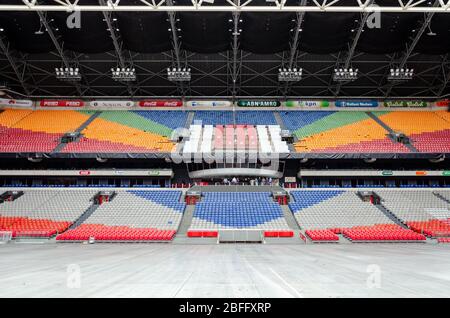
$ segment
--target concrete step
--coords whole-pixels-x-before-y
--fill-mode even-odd
[[[388,209],[383,205],[381,204],[377,204],[379,205],[375,205],[378,209],[390,219],[396,224],[406,229],[409,228],[400,220]]]
[[[394,133],[394,130],[385,123],[378,117],[372,113],[370,112],[366,112],[366,114],[381,126],[388,132],[390,133]],[[415,153],[419,151],[414,147],[415,146],[411,143],[407,143],[409,144],[404,144],[408,149]],[[394,139],[393,142],[395,142]]]
[[[277,112],[273,112],[275,118],[277,123],[280,127],[282,130],[286,130],[286,128],[282,119],[279,113]]]
[[[186,238],[189,239],[186,235],[189,228],[192,222],[195,206],[193,205],[187,205],[185,210],[177,232],[173,242],[181,241]]]
[[[300,228],[292,212],[287,205],[282,205],[280,206],[283,213],[285,219],[290,229],[298,231]]]
[[[446,199],[445,197],[440,194],[436,192],[433,192],[434,195],[440,199],[450,204],[450,200]]]
[[[190,126],[193,122],[195,114],[194,112],[189,112],[187,117],[186,119],[185,128],[189,129]]]
[[[74,131],[76,132],[80,132],[85,129],[88,125],[98,117],[101,113],[102,112],[98,111],[93,114],[83,123]],[[55,153],[62,151],[62,149],[68,144],[64,143],[60,143],[53,151]],[[77,139],[78,141],[78,138]]]
[[[99,206],[100,205],[94,204],[93,204],[69,227],[69,229],[73,229],[76,228],[86,221],[96,210]]]

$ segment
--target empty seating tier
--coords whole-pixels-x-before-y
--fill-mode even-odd
[[[345,236],[354,241],[396,241],[400,240],[409,241],[424,240],[423,236],[407,229],[402,228],[395,223],[375,206],[369,202],[362,201],[355,192],[350,191],[336,190],[318,191],[292,191],[291,194],[295,201],[289,204],[299,225],[312,240],[322,241],[335,240],[335,235],[330,234],[342,233]]]
[[[277,203],[273,202],[269,192],[208,192],[203,195],[202,201],[196,204],[190,230],[232,229],[290,230],[287,224],[280,207]]]
[[[203,125],[223,125],[234,124],[233,115],[234,114],[230,111],[196,111],[194,117],[194,122],[197,121],[201,121],[202,126]]]
[[[235,111],[236,117],[236,124],[253,125],[277,125],[277,123],[274,115],[272,111],[237,111],[236,113]]]
[[[380,119],[395,131],[399,131],[409,136],[413,145],[419,152],[430,153],[445,153],[450,151],[450,121],[447,120],[448,116],[445,111],[397,111],[393,112],[377,113]],[[420,126],[416,124],[420,122]]]
[[[146,111],[117,110],[107,111],[37,110],[5,109],[0,115],[0,153],[36,152],[51,153],[56,149],[63,153],[136,153],[169,152],[173,150],[174,143],[170,141],[174,129],[185,127],[188,111]],[[366,113],[361,111],[287,111],[278,113],[287,129],[291,130],[298,139],[294,146],[296,152],[317,153],[411,153],[411,149],[400,143],[393,142],[387,135],[388,131]],[[371,112],[395,131],[405,133],[419,152],[426,153],[446,153],[450,151],[450,120],[445,111],[397,111],[393,112]],[[232,138],[245,141],[247,147],[255,150],[255,142],[267,141],[263,136],[250,128],[257,126],[274,127],[278,124],[272,111],[195,111],[193,120],[200,120],[202,125],[220,126],[212,130],[213,140],[211,147],[226,148],[226,137],[227,129],[242,125]],[[75,131],[83,126],[81,138],[61,148],[57,148],[64,133]],[[274,152],[287,152],[286,147],[274,144],[274,140],[278,140],[279,131],[269,129],[269,140]],[[95,114],[99,116],[85,127],[84,123]],[[217,137],[219,129],[223,134],[223,138]]]
[[[349,191],[337,190],[313,191],[292,191],[291,193],[295,201],[289,204],[292,211],[300,226],[305,229],[322,229],[347,228],[364,225],[364,226],[378,224],[393,224],[393,221],[386,216],[376,207],[369,202],[365,202],[360,199],[355,192]]]
[[[440,220],[429,220],[427,221],[410,221],[406,223],[410,228],[419,233],[422,233],[428,236],[433,237],[450,236],[450,224]]]
[[[172,129],[133,112],[129,111],[104,111],[85,128],[80,133],[84,136],[78,141],[70,143],[61,151],[64,152],[86,153],[93,152],[103,152],[107,153],[120,152],[144,153],[147,152],[170,152],[174,145],[167,137],[171,135]],[[174,115],[175,122],[179,122],[180,116]],[[167,114],[168,122],[172,122]]]
[[[380,190],[376,192],[381,196],[383,206],[387,209],[401,221],[415,231],[430,236],[445,236],[450,234],[450,225],[447,223],[450,218],[450,204],[437,196],[431,190],[394,190],[390,191],[384,190]],[[450,194],[450,191],[443,190],[439,193],[444,196]]]
[[[295,127],[297,122],[298,128],[293,133],[300,139],[295,145],[296,152],[338,153],[404,153],[410,151],[402,144],[395,143],[386,136],[388,132],[379,124],[363,112],[357,111],[335,112],[325,112],[318,111],[314,112],[289,112],[281,113],[282,118],[287,122],[289,127]]]
[[[57,236],[56,240],[61,241],[85,241],[93,238],[97,241],[168,241],[172,240],[176,232],[175,230],[164,230],[148,228],[133,228],[126,226],[108,226],[101,224],[82,224],[81,226]]]
[[[398,225],[394,224],[378,224],[373,226],[365,226],[355,227],[343,230],[343,235],[349,239],[353,241],[422,241],[426,240],[425,236],[415,232],[408,229],[405,229]]]
[[[306,230],[305,233],[312,241],[338,241],[339,237],[332,231],[327,229],[320,229],[316,230]]]
[[[13,201],[6,201],[0,204],[0,230],[13,231],[13,237],[22,236],[36,236],[49,237],[64,231],[78,219],[92,204],[90,200],[93,196],[95,192],[90,190],[66,190],[62,191],[44,190],[32,190],[25,191],[23,195]]]
[[[28,111],[12,109],[8,109],[0,114],[0,152],[8,153],[25,152],[51,152],[58,146],[60,139],[65,133],[74,131],[91,116],[75,111],[46,111],[42,110],[34,111]]]
[[[185,204],[181,202],[181,191],[146,190],[138,191],[131,190],[129,191],[119,191],[115,197],[109,202],[101,204],[81,225],[62,234],[56,238],[60,241],[86,240],[93,236],[96,240],[111,241],[128,241],[126,240],[139,241],[160,240],[162,241],[171,240],[179,226],[185,208]]]

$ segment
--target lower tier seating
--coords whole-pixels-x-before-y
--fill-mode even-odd
[[[399,226],[374,205],[369,202],[362,201],[355,191],[333,190],[316,190],[308,191],[305,190],[301,191],[292,191],[291,194],[295,201],[290,203],[290,207],[301,228],[305,229],[308,236],[314,241],[332,241],[339,237],[334,234],[342,234],[353,241],[410,241],[425,240],[424,236]]]
[[[62,191],[52,190],[27,190],[24,194],[13,201],[6,201],[0,204],[0,230],[12,232],[13,237],[50,237],[56,234],[64,231],[80,217],[89,207],[92,203],[90,200],[96,191],[89,190],[66,190]]]
[[[412,190],[400,190],[394,191],[381,190],[377,192],[382,199],[381,204],[400,220],[405,224],[418,233],[422,233],[428,236],[443,236],[450,235],[450,225],[447,223],[450,218],[450,204],[438,196],[432,190]],[[444,190],[437,192],[443,197],[450,194],[449,190]]]
[[[46,219],[32,219],[20,217],[0,217],[0,230],[4,231],[8,231],[12,232],[12,238],[21,237],[50,237],[58,233],[66,230],[71,224],[71,222],[57,221],[50,220]]]
[[[171,240],[174,236],[180,224],[185,207],[185,204],[180,202],[182,191],[142,190],[118,191],[117,194],[110,202],[102,203],[81,225],[62,234],[56,237],[58,241],[78,241],[87,240],[93,236],[95,240],[106,241],[164,241]]]
[[[328,229],[320,229],[316,230],[306,230],[305,233],[312,241],[338,241],[339,237],[332,231]]]
[[[394,222],[380,211],[377,207],[368,202],[362,201],[354,191],[334,190],[304,190],[300,191],[291,191],[291,196],[295,199],[289,205],[300,227],[304,229],[319,229],[348,228],[356,226],[364,226],[378,224],[394,224]]]
[[[392,224],[378,224],[371,226],[365,226],[355,227],[348,229],[344,229],[342,233],[344,236],[353,241],[421,241],[426,240],[425,236],[408,229],[405,229],[398,225]]]
[[[250,229],[273,230],[290,230],[287,224],[280,206],[272,200],[269,192],[235,192],[231,193],[223,192],[212,192],[204,194],[202,201],[196,204],[190,230],[233,229]]]
[[[74,229],[69,230],[61,235],[57,236],[56,240],[61,241],[82,241],[89,240],[92,236],[97,241],[167,241],[172,240],[176,232],[175,230],[164,230],[149,228],[133,228],[126,226],[108,226],[101,224],[82,224],[82,225]]]
[[[407,224],[410,228],[419,233],[422,233],[426,235],[431,237],[450,236],[450,224],[447,223],[440,220],[429,220],[427,221],[415,221],[407,222]]]

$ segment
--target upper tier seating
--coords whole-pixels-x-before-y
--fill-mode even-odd
[[[280,206],[272,200],[269,192],[208,192],[203,195],[202,201],[196,204],[190,230],[219,229],[245,229],[290,230],[287,224]]]
[[[45,110],[40,110],[34,111],[15,109],[7,109],[0,114],[0,152],[52,152],[60,142],[60,139],[65,133],[74,131],[89,118],[89,116],[75,111]]]
[[[226,125],[233,124],[233,113],[230,111],[196,111],[194,117],[194,124],[196,120],[197,121],[201,120],[201,124],[204,125]]]
[[[446,111],[394,111],[396,112],[383,113],[378,116],[383,122],[390,126],[393,130],[402,132],[409,136],[414,147],[420,152],[440,153],[445,152],[450,152],[450,117]],[[420,122],[420,126],[416,124]]]
[[[167,136],[171,136],[167,134],[167,126],[173,130],[179,128],[185,128],[188,112],[182,111],[135,111],[134,113],[139,115],[148,120],[152,121],[156,124],[160,124],[166,127],[160,127],[160,130],[158,131],[156,126],[152,131],[161,135]]]
[[[0,204],[0,229],[3,230],[13,231],[13,236],[43,236],[47,237],[64,231],[84,213],[92,203],[90,200],[96,191],[88,190],[68,190],[60,191],[34,190],[32,191],[25,191],[24,195],[11,202],[6,201]]]
[[[137,113],[129,111],[104,111],[84,129],[80,132],[84,135],[79,141],[70,143],[61,152],[133,152],[137,153],[150,152],[170,152],[174,145],[167,137],[171,135],[172,129],[141,116]],[[175,120],[177,123],[181,117],[174,115]]]
[[[330,111],[287,111],[283,112],[278,112],[283,121],[286,128],[294,133],[298,134],[297,130],[303,127],[306,127],[321,119],[326,117],[335,113],[336,112]]]
[[[90,217],[85,220],[82,225],[74,229],[68,231],[58,236],[57,240],[65,241],[76,240],[86,240],[93,236],[98,240],[105,240],[110,241],[119,240],[123,241],[130,240],[138,241],[157,240],[171,240],[179,226],[185,208],[185,204],[180,202],[181,191],[138,190],[132,190],[130,191],[118,192],[117,196],[111,201],[101,204]]]
[[[289,112],[282,112],[280,114],[286,126],[291,128],[299,140],[295,145],[296,152],[341,153],[358,153],[362,152],[367,153],[404,153],[410,151],[403,144],[395,143],[386,136],[388,132],[380,125],[365,113],[360,111],[343,111],[339,112],[317,111],[306,112],[293,111]]]
[[[287,129],[291,130],[299,138],[294,147],[297,152],[318,153],[408,153],[412,151],[403,144],[393,142],[386,136],[388,132],[367,114],[361,111],[287,111],[279,113]],[[100,111],[98,117],[80,132],[84,135],[77,141],[67,144],[59,152],[68,153],[129,153],[170,152],[174,145],[169,139],[175,128],[185,127],[188,112],[176,110],[172,111],[117,111]],[[59,145],[60,139],[65,133],[77,131],[96,111],[5,109],[0,115],[0,152],[39,152],[50,153]],[[397,111],[393,112],[371,112],[394,130],[402,132],[409,136],[413,145],[419,152],[438,153],[450,151],[450,116],[444,111]],[[201,120],[203,125],[277,125],[273,111],[251,111],[195,111],[194,121]]]
[[[253,125],[277,125],[277,123],[274,115],[272,111],[237,111],[235,112],[236,124]]]
[[[234,112],[228,111],[195,111],[194,121],[201,120],[202,125],[245,125],[277,125],[275,117],[272,111],[238,111]]]
[[[432,236],[450,235],[450,225],[445,222],[450,218],[450,204],[434,195],[432,191],[426,190],[407,190],[389,191],[381,190],[376,192],[381,196],[383,205],[400,220],[416,231]],[[441,190],[441,194],[449,195],[450,191]]]
[[[21,120],[27,116],[32,113],[32,110],[9,109],[8,109],[6,109],[1,113],[0,114],[0,132],[1,132],[7,128],[11,128],[12,127]]]
[[[291,194],[295,201],[289,204],[292,211],[301,228],[308,230],[307,234],[314,241],[331,241],[337,239],[328,232],[318,231],[327,229],[336,233],[341,233],[345,236],[354,241],[376,241],[423,240],[424,237],[397,225],[388,217],[384,214],[375,206],[368,202],[362,201],[355,192],[350,191],[336,190],[316,191],[292,191]]]

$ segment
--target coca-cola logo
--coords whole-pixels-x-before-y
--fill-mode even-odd
[[[139,106],[144,107],[178,107],[182,106],[182,102],[180,101],[140,101],[139,104]]]

